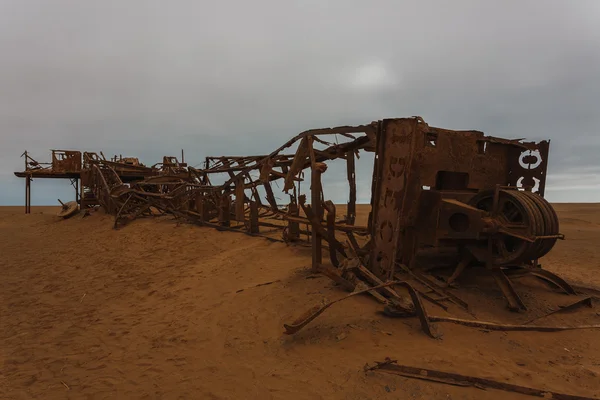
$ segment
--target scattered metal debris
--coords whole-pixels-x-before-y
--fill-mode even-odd
[[[398,375],[405,377],[446,384],[455,386],[470,387],[475,387],[481,389],[494,389],[537,397],[546,398],[550,398],[558,400],[593,400],[597,398],[565,394],[548,390],[537,389],[489,379],[430,369],[412,367],[398,364],[397,360],[387,359],[382,362],[375,362],[374,366],[365,365],[365,371],[378,371]]]
[[[391,317],[405,317],[418,316],[423,330],[429,337],[436,338],[440,336],[432,322],[447,322],[472,327],[500,331],[521,331],[554,332],[569,330],[594,329],[600,329],[600,325],[566,326],[542,326],[501,324],[490,322],[474,320],[468,320],[449,317],[429,316],[421,301],[418,292],[406,281],[389,281],[384,283],[376,279],[376,285],[371,287],[364,284],[362,280],[357,279],[361,284],[354,284],[337,275],[335,270],[322,268],[321,272],[348,290],[352,291],[352,293],[323,305],[316,305],[304,313],[291,324],[284,324],[285,334],[295,334],[334,304],[359,294],[367,293],[371,294],[376,293],[376,299],[382,298],[385,305],[383,313]],[[401,296],[391,286],[400,286],[407,290],[413,303],[408,305]],[[371,280],[370,272],[359,264],[353,267],[363,274],[363,280]],[[583,304],[590,305],[592,300],[588,298],[573,304],[565,309],[573,309]],[[382,294],[387,294],[389,298],[382,296]]]
[[[66,219],[76,214],[79,210],[79,206],[76,201],[70,201],[72,202],[63,203],[59,198],[58,200],[62,207],[60,211],[57,214],[57,216]]]
[[[238,293],[242,292],[247,289],[258,287],[272,285],[270,284],[276,283],[282,281],[278,279],[278,280],[271,281],[263,283],[257,284],[248,288],[242,289],[237,290],[236,293]]]

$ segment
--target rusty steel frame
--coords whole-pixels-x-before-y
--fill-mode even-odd
[[[103,154],[69,151],[53,151],[52,164],[39,164],[25,152],[26,170],[15,175],[27,178],[27,196],[31,177],[74,177],[80,180],[78,199],[81,208],[101,205],[107,213],[115,216],[115,229],[140,216],[171,215],[182,221],[281,240],[287,243],[299,242],[304,233],[312,248],[312,269],[328,276],[350,291],[394,280],[408,271],[411,279],[451,298],[448,288],[438,287],[424,276],[428,269],[443,265],[438,261],[429,262],[424,270],[419,260],[426,254],[440,255],[446,248],[456,253],[450,265],[455,268],[446,285],[451,284],[476,263],[487,268],[496,279],[512,309],[526,309],[508,277],[517,268],[557,283],[568,292],[573,290],[567,283],[548,273],[540,274],[538,259],[550,250],[560,236],[555,212],[543,198],[549,154],[549,140],[536,143],[486,136],[480,131],[455,131],[432,127],[419,117],[380,120],[364,125],[307,130],[297,135],[268,155],[206,157],[203,168],[190,167],[175,157],[164,157],[162,162],[147,168],[136,159],[120,156],[107,160]],[[375,152],[371,191],[371,210],[367,226],[356,226],[356,159],[361,151]],[[340,218],[334,204],[325,198],[321,176],[327,171],[327,163],[338,159],[345,161],[349,196],[345,215]],[[370,292],[379,301],[391,302],[397,312],[414,315],[414,308],[407,299],[388,287]],[[527,221],[519,225],[502,213],[511,200]],[[522,252],[510,259],[501,245],[507,238],[518,242]],[[290,198],[285,204],[278,203],[273,184],[283,181],[281,192]],[[306,171],[310,173],[310,202],[300,189]],[[323,259],[323,250],[328,250],[330,266]],[[214,184],[217,175],[225,178],[221,184]],[[283,153],[295,145],[293,154]],[[281,238],[273,237],[273,232],[280,232]],[[430,301],[440,304],[438,300],[429,296]]]

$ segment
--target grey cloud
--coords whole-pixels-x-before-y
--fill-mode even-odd
[[[39,159],[48,158],[50,148],[79,148],[140,156],[148,165],[160,161],[161,155],[176,155],[185,147],[187,161],[198,165],[206,155],[267,153],[298,132],[309,128],[366,122],[385,117],[420,115],[432,125],[458,129],[478,129],[495,136],[552,139],[548,195],[577,200],[582,190],[590,200],[600,201],[599,182],[586,189],[559,190],[578,180],[580,167],[598,165],[600,115],[595,111],[600,101],[600,44],[600,3],[596,1],[456,1],[402,2],[394,1],[321,1],[277,2],[273,0],[212,2],[110,1],[7,1],[0,3],[0,170],[4,172],[23,168],[19,156],[26,147]],[[23,182],[2,173],[0,203],[21,202]],[[54,203],[54,197],[39,190],[33,194],[37,201]],[[369,167],[358,179],[370,180]]]

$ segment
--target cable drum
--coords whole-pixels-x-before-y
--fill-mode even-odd
[[[555,210],[549,202],[536,193],[528,192],[522,192],[532,200],[535,202],[543,216],[546,228],[544,236],[551,236],[559,234],[559,220]],[[540,239],[542,244],[540,251],[537,255],[537,259],[546,255],[554,246],[558,238]]]
[[[493,263],[497,265],[517,265],[541,258],[551,250],[556,242],[556,238],[539,239],[532,242],[521,238],[558,235],[559,223],[556,213],[550,204],[543,198],[537,194],[525,191],[511,190],[499,190],[498,197],[497,213],[492,216],[495,190],[486,190],[480,192],[469,201],[469,205],[485,211],[494,218],[496,225],[502,227],[504,231],[495,232],[491,237],[492,243]]]

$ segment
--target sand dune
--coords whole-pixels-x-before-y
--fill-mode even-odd
[[[417,319],[388,319],[377,314],[381,307],[368,297],[357,296],[332,308],[295,336],[283,336],[283,323],[290,322],[312,305],[344,295],[329,279],[309,273],[310,250],[237,234],[188,225],[178,225],[168,218],[138,220],[119,231],[112,230],[112,218],[98,212],[86,218],[75,217],[65,221],[55,218],[56,208],[34,208],[31,215],[24,215],[22,208],[0,207],[0,268],[2,272],[0,315],[0,398],[5,399],[160,399],[365,399],[404,398],[437,399],[528,398],[493,390],[485,391],[429,383],[378,373],[364,374],[363,365],[392,356],[405,364],[501,379],[512,383],[589,396],[600,394],[600,342],[597,331],[574,331],[557,333],[491,332],[445,324],[441,326],[442,340],[431,340],[420,331]],[[557,204],[565,239],[542,261],[547,268],[572,281],[600,287],[600,205]],[[542,313],[573,301],[570,297],[552,292],[538,284],[523,282],[518,287],[533,313]],[[485,304],[476,304],[477,317],[507,322],[524,321],[528,318],[504,310],[501,296],[494,291]],[[567,324],[600,323],[598,308],[548,318],[546,323]],[[443,311],[431,307],[430,311],[441,316]],[[467,300],[476,294],[467,291]]]

